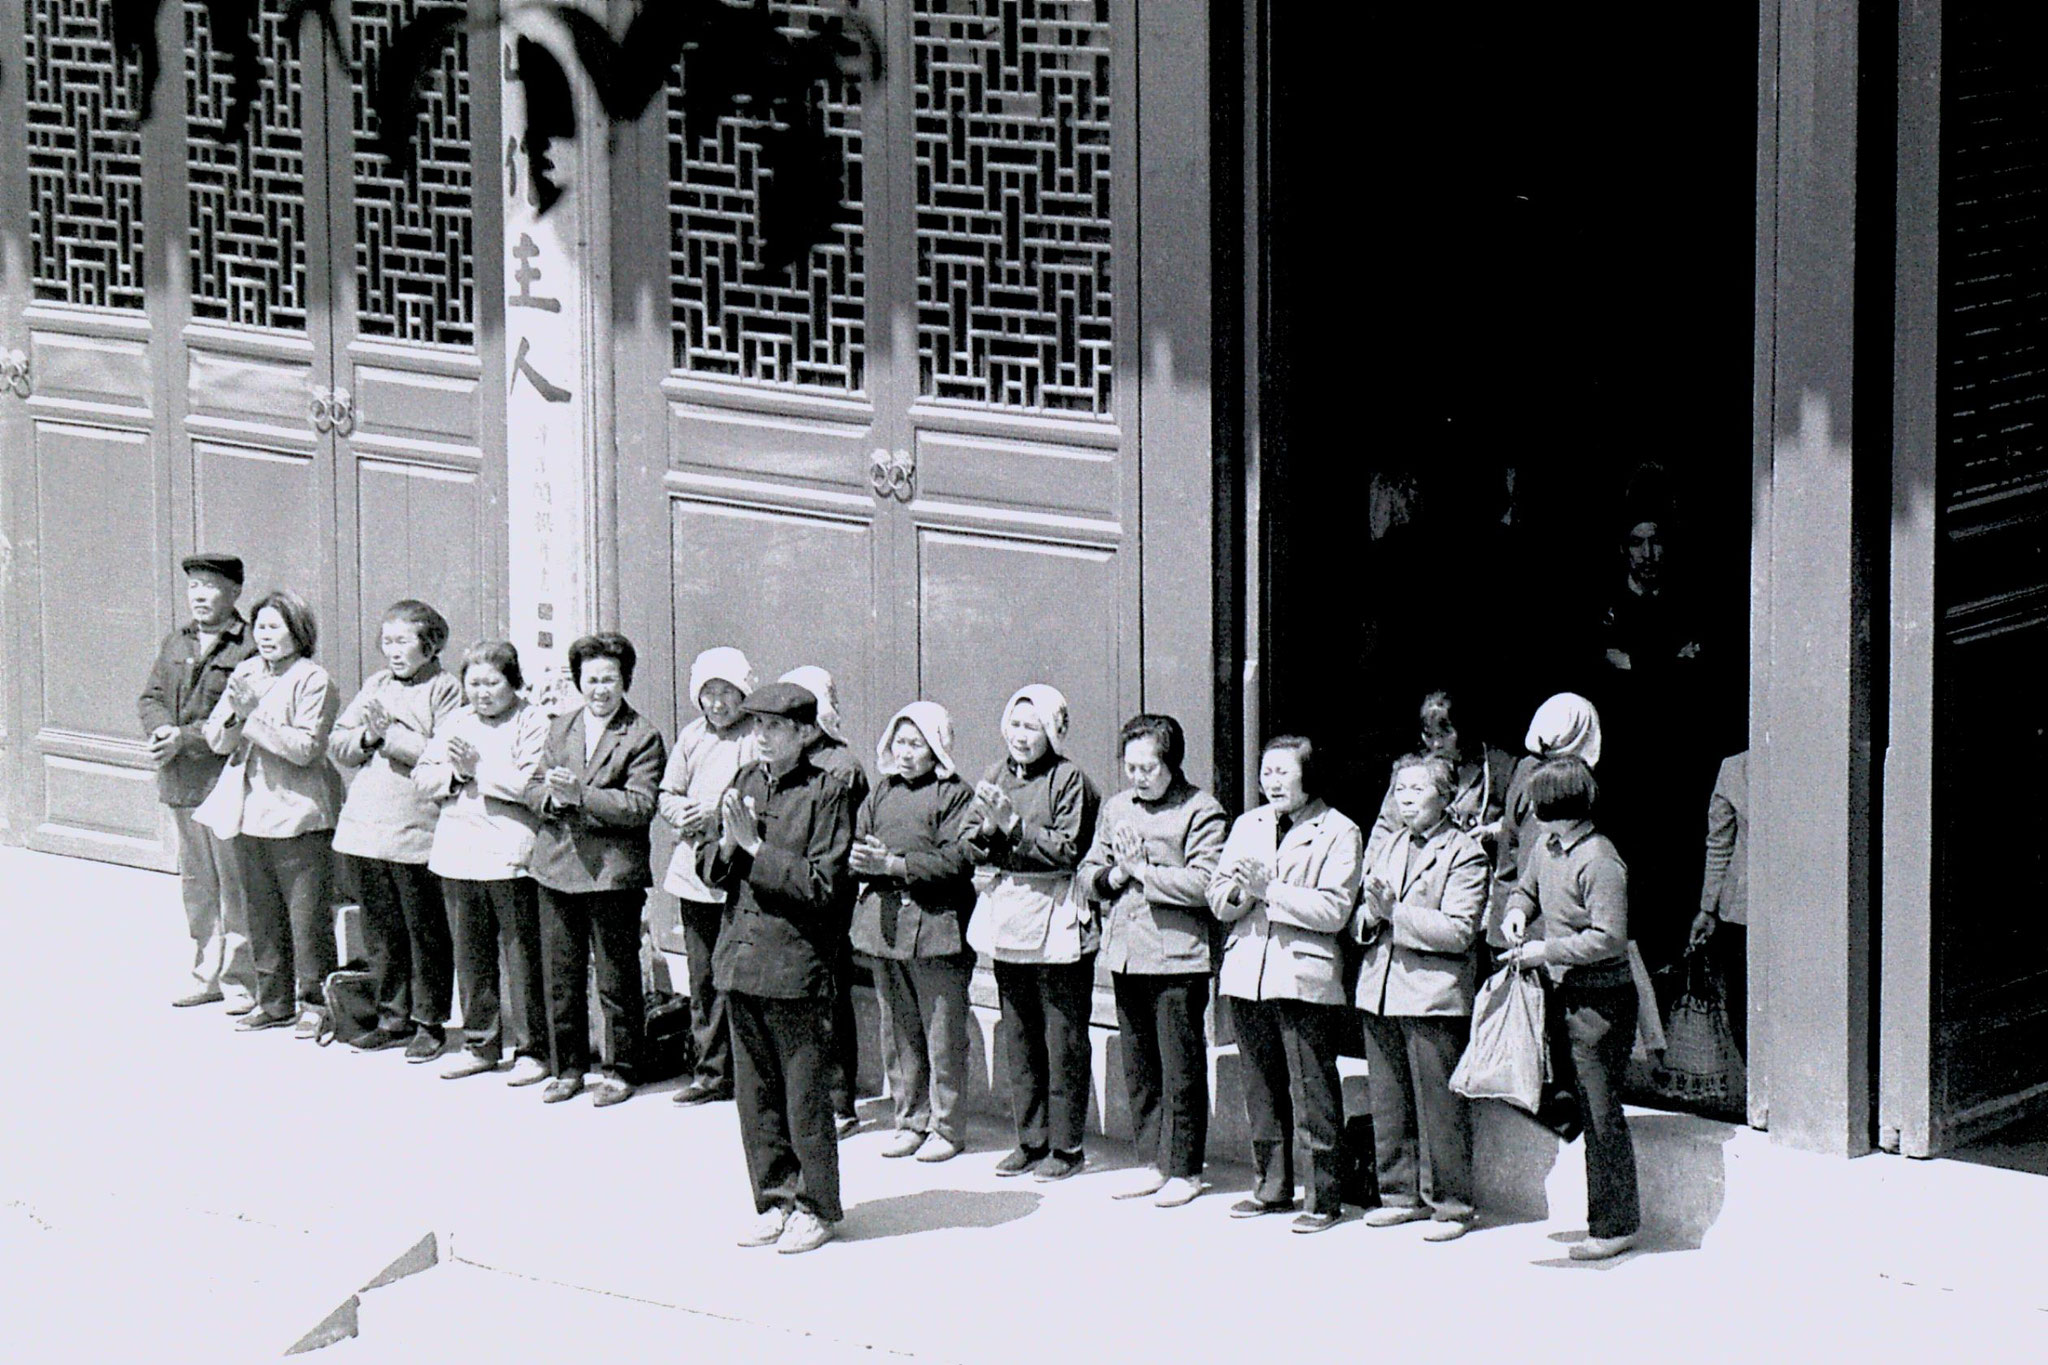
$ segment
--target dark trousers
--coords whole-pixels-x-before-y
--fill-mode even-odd
[[[714,987],[712,960],[718,940],[724,905],[682,899],[678,906],[687,959],[691,1022],[696,1054],[695,1083],[729,1092],[733,1086],[733,1060],[725,995]]]
[[[1209,1101],[1204,1015],[1211,978],[1207,973],[1162,975],[1113,973],[1112,978],[1137,1152],[1165,1176],[1195,1178],[1203,1171]]]
[[[504,1055],[504,1015],[513,1016],[513,1054],[548,1059],[550,1044],[537,887],[529,878],[483,881],[442,879],[443,900],[453,928],[466,1047],[474,1055],[496,1062]],[[500,976],[501,950],[504,970],[503,990]]]
[[[1294,1194],[1293,1146],[1298,1121],[1311,1160],[1306,1200],[1309,1212],[1339,1214],[1342,1208],[1342,1098],[1337,1066],[1343,1007],[1285,999],[1255,1001],[1233,998],[1230,1005],[1242,1056],[1246,1113],[1252,1141],[1256,1178],[1254,1197],[1266,1203],[1290,1202]]]
[[[1583,1116],[1589,1232],[1592,1237],[1616,1237],[1635,1233],[1641,1220],[1633,1146],[1619,1095],[1635,1036],[1638,1005],[1634,984],[1576,988],[1568,977],[1552,997],[1563,1014],[1575,1072],[1573,1088]]]
[[[599,999],[606,1028],[606,1073],[632,1081],[644,1033],[644,994],[639,957],[644,889],[574,893],[557,892],[541,886],[538,893],[541,914],[544,972],[553,1074],[558,1077],[582,1076],[591,1066],[588,972],[594,949]]]
[[[1747,1058],[1747,930],[1745,925],[1723,922],[1715,931],[1708,943],[1709,960],[1718,971],[1725,986],[1726,1000],[1731,1028],[1739,1051]]]
[[[1071,1154],[1082,1151],[1092,1074],[1089,1029],[1094,960],[1092,954],[1070,964],[1021,964],[996,961],[993,965],[999,993],[1000,1021],[1013,1115],[1019,1146],[1030,1152],[1058,1151]]]
[[[833,998],[830,1024],[832,1032],[830,1058],[831,1098],[835,1115],[841,1117],[857,1116],[856,1104],[859,1057],[858,1028],[852,1000],[855,959],[850,940],[841,935],[833,968]]]
[[[740,1130],[757,1211],[804,1206],[828,1223],[842,1219],[838,1149],[830,1091],[830,1035],[832,1002],[825,999],[775,999],[731,991],[726,997],[733,1049],[733,1071]]]
[[[898,1130],[934,1133],[964,1147],[966,1133],[956,1113],[968,1070],[969,1033],[973,1026],[969,996],[974,960],[970,953],[954,956],[901,960],[873,959],[871,968],[884,1015],[884,1061]]]
[[[324,978],[337,967],[337,948],[330,892],[331,830],[280,838],[241,835],[225,842],[233,851],[245,894],[258,1009],[276,1018],[294,1013],[294,996],[299,1007],[322,1008]]]
[[[368,966],[375,980],[379,1027],[389,1033],[407,1033],[413,1023],[444,1026],[450,1016],[453,970],[453,951],[448,916],[438,879],[425,866],[352,856],[349,861],[357,883]]]
[[[1474,1215],[1472,1136],[1469,1101],[1450,1090],[1449,1079],[1469,1039],[1470,1021],[1465,1017],[1389,1017],[1363,1012],[1378,1186],[1383,1204],[1416,1207],[1426,1203],[1438,1220],[1465,1221]]]

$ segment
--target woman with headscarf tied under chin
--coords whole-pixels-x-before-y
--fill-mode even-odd
[[[1603,736],[1599,711],[1580,694],[1566,692],[1553,695],[1536,709],[1525,737],[1526,754],[1518,760],[1508,785],[1495,843],[1494,870],[1483,935],[1487,948],[1497,951],[1509,946],[1500,929],[1509,893],[1526,872],[1530,855],[1539,834],[1528,785],[1535,770],[1545,760],[1570,757],[1584,760],[1589,770],[1598,768],[1602,753]]]

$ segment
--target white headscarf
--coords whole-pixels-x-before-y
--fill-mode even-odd
[[[824,733],[836,741],[845,742],[839,714],[835,683],[829,671],[817,666],[802,666],[783,673],[777,681],[798,685],[811,692],[817,699],[817,724]]]
[[[1590,701],[1575,693],[1560,693],[1549,698],[1537,709],[1525,739],[1525,746],[1531,754],[1546,759],[1573,757],[1581,758],[1590,768],[1597,767],[1601,753],[1601,728],[1598,713]]]
[[[1058,689],[1046,684],[1032,684],[1021,688],[1009,699],[1002,712],[1002,719],[1006,723],[1012,711],[1021,703],[1029,703],[1039,716],[1051,751],[1057,755],[1064,755],[1064,743],[1069,721],[1068,699]]]
[[[952,777],[957,769],[950,754],[953,738],[952,721],[949,712],[939,703],[920,700],[902,707],[884,727],[877,745],[878,770],[885,775],[900,775],[893,753],[892,743],[899,724],[907,720],[915,726],[932,750],[936,761],[935,774],[941,778]]]
[[[692,702],[701,705],[699,699],[704,688],[711,680],[723,680],[738,689],[743,696],[752,692],[756,685],[756,676],[744,653],[737,648],[720,646],[705,650],[696,656],[690,671],[689,696]]]

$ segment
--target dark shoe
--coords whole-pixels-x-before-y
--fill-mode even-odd
[[[419,1064],[429,1062],[439,1057],[446,1044],[446,1033],[443,1027],[435,1025],[421,1025],[415,1031],[406,1047],[405,1059],[408,1063]]]
[[[674,1104],[687,1107],[716,1102],[724,1102],[733,1100],[733,1091],[728,1087],[706,1084],[700,1081],[694,1081],[675,1093],[671,1099]]]
[[[584,1085],[581,1076],[563,1076],[551,1079],[543,1089],[541,1096],[542,1102],[552,1104],[569,1100],[582,1092]]]
[[[235,1027],[239,1031],[255,1031],[286,1027],[294,1024],[295,1016],[290,1014],[274,1015],[259,1011],[251,1011],[241,1018]]]
[[[1300,1213],[1290,1224],[1290,1231],[1299,1234],[1311,1234],[1325,1231],[1337,1225],[1342,1219],[1341,1212],[1311,1212]]]
[[[253,999],[241,999],[229,1004],[225,1012],[228,1016],[239,1017],[249,1015],[255,1008],[255,1003]]]
[[[221,1002],[224,998],[221,992],[217,990],[202,990],[174,999],[171,1003],[174,1008],[187,1008]]]
[[[1252,1197],[1236,1201],[1229,1210],[1230,1217],[1239,1219],[1291,1212],[1296,1206],[1293,1200],[1268,1202]]]
[[[842,1140],[857,1134],[861,1127],[861,1119],[856,1115],[840,1115],[835,1118],[835,1132],[838,1139]]]
[[[1031,1149],[1019,1147],[1004,1157],[994,1168],[995,1174],[1002,1177],[1016,1177],[1024,1174],[1046,1158],[1047,1152],[1043,1149]]]
[[[1051,1182],[1065,1179],[1081,1171],[1087,1161],[1082,1152],[1066,1153],[1055,1151],[1038,1163],[1032,1177],[1039,1182]]]
[[[605,1077],[593,1089],[593,1107],[607,1107],[621,1103],[632,1097],[635,1092],[635,1086],[615,1077]]]
[[[362,1036],[351,1045],[355,1051],[366,1052],[386,1050],[406,1044],[409,1038],[413,1036],[410,1032],[392,1032],[379,1027]]]

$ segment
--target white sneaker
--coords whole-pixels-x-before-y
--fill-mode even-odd
[[[789,1209],[778,1205],[760,1214],[738,1241],[740,1247],[760,1247],[777,1243],[783,1234],[790,1217]]]
[[[550,1073],[546,1064],[541,1059],[528,1055],[521,1055],[515,1058],[509,1075],[506,1081],[507,1086],[518,1087],[532,1085],[548,1078]]]
[[[1574,1261],[1596,1261],[1609,1259],[1622,1254],[1634,1248],[1637,1239],[1635,1233],[1617,1237],[1589,1237],[1570,1246],[1567,1256]]]
[[[926,1140],[926,1136],[922,1131],[911,1129],[904,1129],[896,1132],[892,1139],[882,1148],[881,1155],[886,1158],[901,1158],[910,1156],[917,1152]]]
[[[958,1155],[964,1150],[963,1146],[935,1132],[926,1137],[916,1153],[915,1159],[921,1163],[931,1164],[947,1161]]]
[[[1174,1177],[1165,1181],[1153,1201],[1156,1207],[1167,1208],[1178,1207],[1191,1202],[1202,1193],[1205,1184],[1198,1178]]]
[[[799,1207],[788,1218],[776,1247],[779,1254],[800,1254],[814,1250],[834,1238],[834,1226],[822,1220],[808,1209]]]

